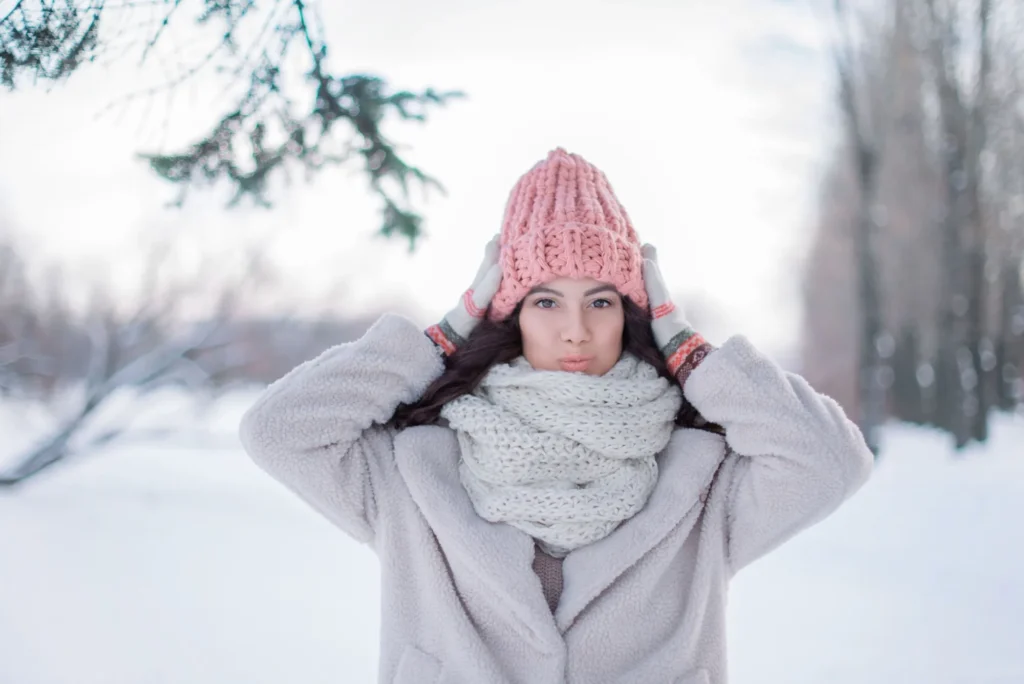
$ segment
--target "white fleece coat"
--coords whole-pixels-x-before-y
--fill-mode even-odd
[[[678,429],[659,457],[659,480],[645,507],[605,538],[571,552],[563,562],[563,593],[553,616],[533,569],[534,541],[510,525],[489,523],[476,514],[458,476],[459,447],[453,430],[443,426],[426,426],[397,431],[384,426],[400,402],[413,402],[444,369],[439,351],[415,324],[397,315],[384,315],[360,340],[335,346],[272,384],[242,419],[240,434],[245,450],[263,468],[351,536],[373,547],[381,563],[382,613],[379,682],[393,684],[723,684],[726,680],[725,614],[728,581],[740,569],[830,513],[868,479],[873,460],[859,432],[833,400],[815,392],[801,377],[782,370],[741,336],[730,338],[690,375],[683,393],[705,418],[726,428],[727,437],[693,429]]]

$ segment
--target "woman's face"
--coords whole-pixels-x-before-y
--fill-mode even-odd
[[[624,324],[624,310],[621,296],[612,285],[592,279],[561,278],[533,288],[523,301],[519,317],[524,356],[534,369],[574,372],[581,372],[592,375],[603,375],[617,363],[622,353],[622,339]]]

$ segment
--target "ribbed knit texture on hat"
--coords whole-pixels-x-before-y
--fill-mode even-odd
[[[642,277],[642,257],[638,237],[624,209],[615,196],[605,175],[581,157],[559,148],[553,151],[520,179],[512,191],[506,208],[500,240],[501,285],[492,302],[489,315],[492,320],[501,320],[508,317],[532,287],[561,277],[590,278],[614,285],[618,291],[645,309],[648,303]]]

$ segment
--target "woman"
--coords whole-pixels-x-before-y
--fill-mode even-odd
[[[694,331],[668,297],[652,247],[642,246],[603,174],[580,157],[557,149],[520,179],[510,197],[500,239],[492,240],[473,285],[453,310],[425,333],[404,318],[386,314],[359,340],[334,347],[273,383],[242,420],[241,440],[255,461],[350,535],[370,545],[381,559],[383,613],[379,681],[398,684],[722,683],[726,681],[725,616],[727,582],[738,570],[830,513],[868,478],[873,460],[859,432],[836,403],[759,353],[740,335],[715,349]]]

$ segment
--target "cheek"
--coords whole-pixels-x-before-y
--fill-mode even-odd
[[[624,325],[623,320],[604,321],[599,328],[595,326],[594,349],[598,353],[599,362],[591,372],[598,375],[602,375],[610,370],[621,358],[622,350],[622,336]]]
[[[623,321],[619,320],[605,327],[602,332],[602,339],[603,345],[611,352],[617,356],[621,353],[622,347],[622,338],[624,326]]]
[[[536,356],[543,353],[545,349],[551,346],[550,339],[552,333],[549,325],[542,318],[531,311],[520,314],[519,323],[524,354],[532,362]]]
[[[527,346],[535,340],[538,334],[538,327],[536,319],[532,316],[524,312],[520,314],[519,325],[524,347]]]
[[[624,328],[624,318],[623,314],[621,310],[613,312],[606,312],[606,315],[602,317],[600,321],[595,322],[594,328],[596,336],[598,334],[605,345],[613,343],[620,345]]]

